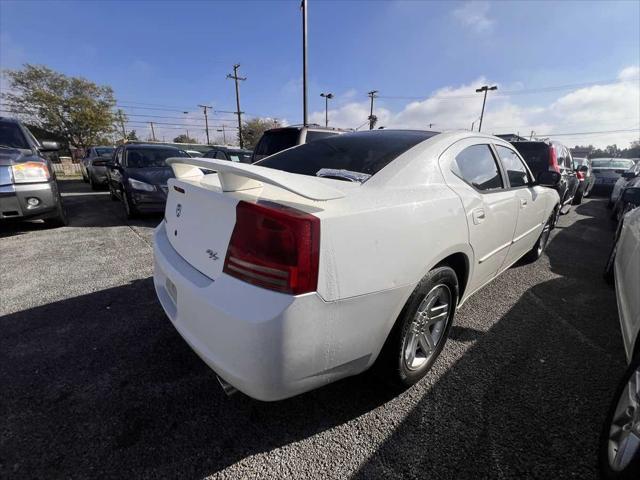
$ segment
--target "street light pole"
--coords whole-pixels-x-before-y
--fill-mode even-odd
[[[328,100],[333,98],[335,96],[331,93],[321,93],[320,96],[325,98],[325,127],[328,127]]]
[[[485,85],[480,88],[476,89],[476,93],[484,92],[484,95],[482,109],[480,119],[479,127],[478,131],[480,132],[482,127],[483,118],[485,107],[487,95],[488,90],[497,90],[497,86],[495,85],[490,87],[486,85]]]
[[[237,113],[239,136],[239,142],[240,148],[243,148],[242,123],[241,116],[239,92],[239,86],[238,81],[245,81],[247,77],[239,77],[237,71],[241,64],[234,64],[233,67],[234,71],[233,75],[229,74],[228,73],[227,78],[234,79],[235,83],[236,100],[237,108],[236,115]]]
[[[373,90],[367,93],[370,98],[370,115],[368,119],[369,121],[369,129],[372,130],[374,126],[377,119],[373,114],[374,98],[376,98],[377,90]]]
[[[306,126],[308,125],[307,86],[307,0],[301,0],[302,18],[303,47],[303,125]]]

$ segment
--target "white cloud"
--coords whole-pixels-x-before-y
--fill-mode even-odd
[[[452,12],[453,17],[457,20],[464,26],[471,28],[475,33],[483,33],[490,32],[493,27],[494,21],[488,17],[490,6],[489,2],[483,1],[469,1],[464,3]]]
[[[590,144],[604,146],[614,143],[626,147],[628,143],[639,138],[638,131],[585,135],[580,132],[598,132],[612,130],[627,130],[640,128],[640,90],[637,79],[640,70],[636,65],[621,70],[618,82],[578,89],[562,95],[554,101],[538,105],[523,105],[516,103],[520,99],[517,95],[509,96],[489,93],[483,124],[483,131],[491,133],[517,133],[528,137],[532,131],[539,135],[579,132],[572,136],[559,135],[554,137],[570,146],[577,144]],[[478,86],[488,82],[483,77],[463,85],[443,87],[422,100],[412,101],[394,110],[389,109],[384,98],[377,99],[374,113],[379,117],[378,125],[390,128],[408,128],[427,129],[431,123],[433,130],[470,129],[473,121],[477,130],[482,101],[482,96],[473,92]],[[353,128],[366,124],[369,113],[369,102],[367,98],[359,102],[351,102],[329,111],[330,126]],[[324,124],[324,110],[311,113],[310,120],[315,123]]]

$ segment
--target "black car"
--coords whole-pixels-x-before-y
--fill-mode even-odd
[[[51,162],[43,153],[59,150],[57,142],[39,142],[21,122],[15,119],[0,117],[0,220],[42,219],[49,226],[62,226],[67,224],[67,218]]]
[[[115,147],[107,146],[92,146],[87,149],[85,154],[80,163],[83,181],[90,183],[91,188],[95,190],[102,186],[107,184],[105,161],[111,158],[115,150]]]
[[[253,152],[249,150],[233,148],[222,146],[215,146],[203,155],[204,158],[211,158],[243,163],[251,163],[252,154]]]
[[[133,218],[142,213],[159,213],[164,212],[167,194],[167,180],[174,176],[171,168],[166,163],[166,159],[172,157],[190,157],[185,151],[177,148],[165,145],[135,143],[118,146],[110,162],[106,162],[107,180],[111,199],[115,201],[122,200],[127,218]]]
[[[577,168],[573,161],[571,154],[568,148],[558,142],[546,141],[515,141],[511,142],[523,158],[536,178],[544,171],[556,171],[562,176],[557,188],[561,201],[561,208],[559,213],[568,213],[572,203],[580,203],[582,199],[582,195],[576,195],[580,184],[577,172],[585,173],[589,170],[587,166],[582,165]]]

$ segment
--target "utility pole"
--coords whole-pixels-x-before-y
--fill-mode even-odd
[[[154,141],[156,141],[156,139],[155,135],[154,126],[153,122],[149,122],[151,127],[152,135],[153,142]]]
[[[325,127],[328,127],[328,100],[333,98],[335,96],[331,93],[321,93],[320,96],[325,98]]]
[[[301,0],[302,18],[303,47],[303,125],[308,126],[307,85],[307,14],[307,0]]]
[[[434,123],[433,123],[429,123],[428,126],[430,130],[434,124],[435,125]]]
[[[377,116],[376,118],[373,114],[374,101],[374,98],[376,98],[377,90],[373,90],[367,93],[370,98],[370,115],[368,119],[369,121],[369,129],[372,131],[377,121]]]
[[[223,142],[226,146],[226,139],[225,126],[226,125],[222,124],[222,128],[221,129],[217,129],[217,132],[222,132],[223,134]]]
[[[479,129],[478,131],[480,132],[482,127],[483,118],[485,107],[487,95],[488,90],[494,91],[492,90],[497,90],[497,86],[495,85],[490,87],[486,85],[485,85],[480,88],[476,89],[476,93],[484,92],[484,95],[482,109],[480,118]]]
[[[211,144],[210,143],[209,135],[208,118],[208,109],[210,109],[213,107],[206,105],[199,105],[197,106],[203,108],[204,115],[205,119],[205,125],[206,135],[207,145]]]
[[[127,140],[126,139],[126,133],[124,121],[124,116],[122,110],[119,109],[118,112],[118,118],[120,122],[121,127],[123,136],[123,141]]]
[[[233,75],[229,74],[228,73],[227,78],[234,79],[235,83],[236,100],[237,110],[236,112],[238,119],[239,140],[240,148],[244,148],[243,142],[242,129],[242,123],[241,116],[239,91],[239,86],[238,81],[245,81],[247,77],[239,77],[237,71],[241,64],[235,64],[233,67],[234,71]]]

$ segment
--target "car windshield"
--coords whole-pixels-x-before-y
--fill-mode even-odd
[[[248,151],[234,150],[227,150],[227,154],[231,160],[231,161],[245,163],[251,163],[252,152]]]
[[[29,145],[18,124],[11,122],[0,122],[0,146],[22,149],[30,149]]]
[[[128,150],[127,155],[127,168],[134,168],[161,167],[169,167],[166,163],[166,159],[172,157],[188,157],[188,154],[182,150],[170,148],[133,148]]]
[[[625,169],[631,168],[634,164],[633,161],[624,159],[592,159],[592,167],[597,168]]]
[[[437,134],[432,132],[401,130],[378,130],[370,132],[360,132],[334,136],[312,142],[282,152],[255,163],[261,166],[309,176],[317,176],[320,170],[345,170],[370,175],[374,175],[400,155],[419,143]]]
[[[578,158],[574,157],[573,159],[576,166],[584,165],[588,165],[587,159],[583,158]]]
[[[113,153],[115,149],[114,147],[96,147],[95,150],[98,156],[111,156]]]

